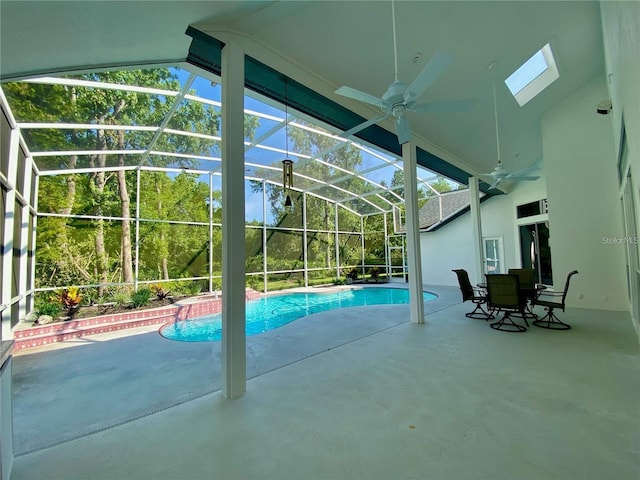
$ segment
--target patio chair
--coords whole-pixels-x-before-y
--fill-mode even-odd
[[[556,330],[567,330],[571,328],[571,326],[559,320],[553,310],[557,308],[565,312],[565,302],[571,279],[572,276],[579,272],[576,270],[572,270],[567,276],[563,291],[556,292],[550,291],[543,291],[532,303],[533,306],[538,305],[543,306],[547,312],[545,316],[534,321],[533,324],[539,327]]]
[[[538,293],[536,286],[536,275],[534,269],[518,269],[510,268],[507,274],[514,274],[518,276],[520,285],[520,293],[525,296],[525,317],[536,319],[539,317],[529,308],[529,303],[534,301]]]
[[[526,331],[526,327],[515,323],[511,317],[512,314],[516,313],[520,315],[528,326],[524,309],[525,309],[526,299],[520,292],[520,285],[518,276],[514,274],[493,274],[486,275],[488,306],[492,312],[502,312],[504,316],[498,321],[490,324],[490,327],[496,330],[511,332],[522,332]]]
[[[468,272],[463,269],[455,269],[451,271],[456,273],[463,299],[463,303],[470,300],[476,305],[473,311],[465,314],[469,318],[490,320],[494,318],[492,314],[483,309],[482,305],[487,303],[487,298],[484,291],[479,288],[473,287],[469,279]]]

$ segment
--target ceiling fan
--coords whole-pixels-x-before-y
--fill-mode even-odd
[[[497,164],[492,172],[484,174],[493,178],[493,182],[488,189],[496,189],[500,183],[505,180],[516,181],[526,180],[531,181],[539,179],[539,176],[529,176],[528,174],[540,168],[535,166],[513,172],[510,172],[502,163],[500,159],[500,153],[499,134],[497,110],[496,92],[495,81],[493,87],[494,112],[496,131]]]
[[[406,114],[407,111],[418,112],[461,112],[470,110],[475,104],[476,100],[457,100],[433,102],[415,105],[416,101],[437,78],[446,70],[453,61],[453,57],[444,53],[437,52],[430,60],[409,86],[399,80],[395,12],[395,2],[391,0],[392,12],[395,71],[395,80],[380,98],[353,88],[345,86],[341,87],[334,93],[380,107],[383,114],[356,126],[340,135],[346,138],[392,115],[395,119],[397,137],[400,144],[408,142],[411,138],[411,132]]]

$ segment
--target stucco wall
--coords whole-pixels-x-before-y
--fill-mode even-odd
[[[640,224],[640,189],[640,88],[640,22],[640,2],[620,1],[607,1],[600,4],[602,22],[606,69],[607,87],[614,108],[609,116],[613,130],[614,149],[616,153],[620,152],[620,145],[623,117],[625,125],[632,179],[631,186],[636,207],[636,225]],[[640,299],[635,291],[630,303],[636,306],[631,310],[636,331],[640,340]]]
[[[449,224],[434,232],[422,233],[421,238],[423,277],[424,283],[444,285],[457,285],[457,279],[451,270],[455,268],[463,268],[467,270],[472,280],[479,278],[476,271],[473,257],[471,215],[467,213]],[[520,267],[519,241],[516,218],[516,206],[545,198],[545,182],[540,169],[541,178],[535,182],[525,181],[517,183],[509,194],[492,197],[481,204],[481,217],[483,237],[502,237],[504,249],[504,262],[507,269]]]
[[[559,275],[575,268],[580,272],[576,277],[567,301],[568,305],[589,308],[619,310],[628,310],[627,291],[623,245],[607,243],[607,239],[619,238],[623,236],[618,190],[616,159],[611,122],[608,116],[596,114],[596,106],[608,96],[604,75],[600,75],[545,115],[542,122],[543,148],[550,224],[553,234],[551,249],[555,274]]]

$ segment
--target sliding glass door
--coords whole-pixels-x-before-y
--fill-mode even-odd
[[[549,243],[550,235],[548,221],[519,226],[520,239],[521,261],[522,268],[533,268],[536,273],[537,282],[548,285],[553,285],[552,271],[551,252]]]

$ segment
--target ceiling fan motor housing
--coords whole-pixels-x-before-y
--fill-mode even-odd
[[[403,81],[395,80],[389,87],[385,93],[382,97],[383,101],[391,105],[398,103],[403,103],[405,99],[404,98],[404,94],[406,90],[407,86]]]

